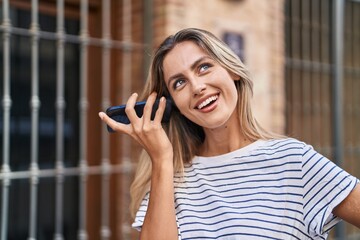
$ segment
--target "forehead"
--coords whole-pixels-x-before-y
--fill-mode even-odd
[[[206,51],[205,51],[195,43],[191,41],[183,41],[185,42],[178,43],[165,57],[163,62],[164,78],[169,77],[166,75],[171,73],[170,72],[176,71],[180,72],[183,70],[190,68],[192,64],[200,58],[205,56],[209,56]]]

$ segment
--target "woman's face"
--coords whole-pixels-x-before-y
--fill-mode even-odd
[[[214,129],[225,125],[234,112],[237,102],[238,96],[234,81],[239,78],[236,74],[231,74],[214,60],[200,47],[191,41],[186,41],[178,44],[164,57],[163,68],[165,83],[176,105],[182,114],[190,120],[199,125],[205,128]]]

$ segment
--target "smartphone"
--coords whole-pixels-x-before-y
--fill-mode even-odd
[[[123,105],[109,107],[106,111],[106,114],[111,118],[116,121],[125,124],[129,124],[130,122],[125,112],[125,108],[126,106],[125,104]],[[170,99],[166,99],[166,105],[162,120],[163,124],[169,122],[171,114],[172,108],[172,102]],[[136,113],[138,117],[142,117],[144,108],[146,103],[146,101],[141,101],[143,102],[136,102],[135,106],[134,107]],[[154,103],[151,115],[151,120],[155,119],[155,114],[158,108],[160,100],[158,98]],[[110,128],[112,127],[107,126],[109,132],[114,132],[114,130]]]

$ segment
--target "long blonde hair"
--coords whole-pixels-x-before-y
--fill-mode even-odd
[[[188,28],[180,31],[166,38],[156,51],[151,64],[149,74],[142,96],[145,100],[153,91],[157,92],[159,96],[171,97],[165,84],[163,72],[163,61],[165,57],[178,43],[186,41],[192,41],[205,51],[217,62],[228,71],[240,77],[240,81],[234,81],[238,92],[238,98],[237,109],[243,134],[248,140],[253,141],[260,139],[267,139],[274,138],[274,135],[264,130],[258,123],[254,117],[251,108],[251,100],[253,93],[253,85],[248,72],[245,66],[236,54],[223,42],[209,32],[204,30],[193,28]],[[177,174],[183,172],[184,164],[189,164],[195,155],[196,151],[203,142],[205,137],[203,129],[183,116],[175,106],[168,124],[162,124],[173,146],[174,154],[174,170]],[[138,209],[144,196],[150,187],[151,171],[151,160],[144,150],[140,156],[135,177],[130,190],[131,198],[130,211],[133,217]]]

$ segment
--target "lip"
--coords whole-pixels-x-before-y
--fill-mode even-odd
[[[220,93],[219,95],[219,93],[214,93],[216,94],[210,94],[203,97],[196,102],[194,109],[195,109],[200,111],[205,109],[208,107],[201,108],[203,109],[198,109],[198,106],[203,102],[209,98],[215,96],[217,96],[218,97],[216,101],[217,102],[219,98]]]

